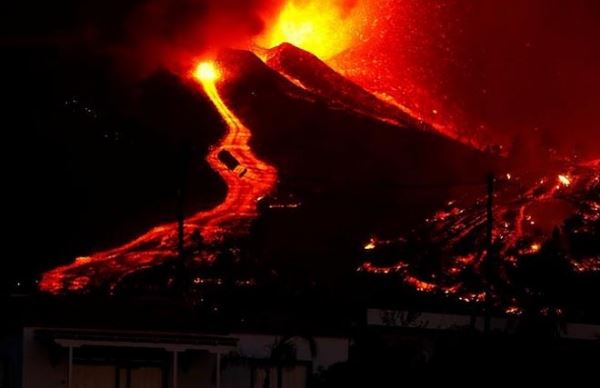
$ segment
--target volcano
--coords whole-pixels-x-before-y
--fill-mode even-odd
[[[193,90],[206,99],[197,109],[208,106],[217,111],[228,130],[220,144],[210,146],[206,162],[227,184],[227,194],[219,206],[187,216],[183,225],[167,224],[154,228],[133,241],[117,248],[80,257],[74,262],[45,273],[40,284],[42,290],[54,293],[105,290],[116,292],[132,275],[153,267],[178,260],[182,256],[180,241],[190,262],[207,264],[217,260],[224,244],[232,240],[260,234],[268,252],[260,259],[266,262],[295,262],[302,256],[303,268],[319,261],[321,269],[339,267],[357,246],[351,241],[362,241],[374,230],[385,228],[406,228],[414,219],[403,216],[409,208],[419,208],[411,217],[421,217],[442,201],[453,182],[483,180],[486,172],[499,167],[503,163],[498,156],[487,154],[443,136],[399,107],[382,100],[340,75],[312,54],[288,44],[260,53],[266,60],[247,50],[222,50],[215,62],[216,70],[199,68],[196,79],[181,79],[178,86]],[[296,208],[295,214],[282,224],[273,209]],[[188,109],[193,105],[182,95],[180,104]],[[326,259],[334,254],[341,260]]]

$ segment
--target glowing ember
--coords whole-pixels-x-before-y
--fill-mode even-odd
[[[541,245],[537,243],[535,243],[530,246],[530,249],[532,253],[536,253],[540,251],[541,247]]]
[[[372,250],[376,248],[376,240],[374,239],[370,239],[370,241],[362,248],[365,250]]]
[[[368,20],[366,2],[361,2],[350,8],[338,0],[292,0],[287,2],[272,27],[258,38],[257,44],[262,47],[271,48],[283,43],[290,43],[311,52],[321,58],[326,59],[330,58],[349,48],[359,37]]]
[[[567,187],[571,185],[571,180],[568,176],[564,175],[558,175],[558,179],[559,181],[562,185]]]
[[[415,277],[411,276],[407,276],[406,278],[405,276],[405,283],[413,287],[419,292],[432,292],[434,291],[439,287],[435,284],[431,283],[420,280]]]
[[[204,243],[217,243],[228,236],[246,232],[249,221],[258,216],[257,200],[266,195],[274,188],[277,177],[276,169],[258,159],[249,148],[250,132],[227,106],[218,93],[216,82],[221,76],[217,67],[212,62],[203,62],[198,65],[191,74],[199,82],[227,125],[228,131],[219,144],[211,148],[207,161],[226,183],[228,187],[227,196],[221,204],[211,210],[200,212],[185,220],[184,229],[184,246],[187,251],[198,251],[203,246],[198,240],[201,236]],[[104,286],[112,290],[129,274],[172,260],[178,259],[178,232],[175,223],[156,227],[133,241],[120,247],[88,256],[77,258],[73,263],[59,267],[44,274],[40,283],[40,289],[47,292],[58,293],[66,290],[73,291],[82,291],[93,286],[99,287]],[[240,164],[232,170],[220,160],[219,155],[225,151]],[[210,255],[198,252],[196,259],[207,262],[213,260]]]
[[[598,196],[600,185],[600,168],[594,164],[570,165],[569,175],[558,175],[560,184],[556,185],[552,179],[535,177],[506,180],[496,188],[493,212],[494,216],[493,240],[495,251],[489,258],[486,239],[486,222],[485,198],[478,199],[470,206],[459,208],[458,203],[450,202],[445,209],[439,211],[402,243],[387,247],[378,257],[379,247],[375,245],[369,254],[369,260],[387,259],[391,248],[400,259],[399,275],[403,283],[423,292],[440,292],[444,295],[454,295],[457,299],[468,303],[485,301],[486,293],[482,290],[489,287],[490,278],[494,278],[494,285],[489,292],[490,300],[508,314],[520,315],[531,300],[542,297],[544,292],[528,291],[524,294],[517,285],[522,268],[536,262],[531,256],[547,257],[551,260],[562,260],[576,273],[588,273],[600,271],[600,246],[589,247],[586,242],[597,240],[599,215]],[[388,274],[390,266],[380,267],[370,261],[362,270],[374,274]],[[493,260],[493,275],[489,275],[489,260]],[[427,246],[427,249],[406,249],[417,245]],[[423,278],[416,278],[416,272]]]
[[[522,315],[523,312],[522,309],[516,306],[511,306],[505,309],[505,313],[509,315]]]

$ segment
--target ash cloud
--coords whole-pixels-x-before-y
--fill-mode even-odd
[[[342,17],[348,15],[359,0],[255,0],[66,0],[58,2],[43,0],[24,0],[17,2],[11,2],[0,6],[0,44],[19,45],[28,44],[57,46],[71,52],[75,49],[79,52],[86,51],[94,55],[107,56],[117,62],[117,68],[126,72],[127,77],[144,77],[161,66],[175,72],[186,71],[194,60],[223,47],[245,47],[273,21],[288,2],[294,2],[300,6],[310,3],[339,8]]]
[[[126,20],[125,39],[118,47],[126,57],[134,55],[130,60],[143,59],[146,67],[165,66],[177,70],[181,67],[186,67],[196,57],[208,54],[222,47],[236,47],[248,44],[252,38],[264,30],[266,21],[272,17],[282,6],[282,0],[148,0],[134,9]]]
[[[125,39],[112,47],[117,55],[125,64],[146,72],[159,66],[166,67],[177,72],[186,71],[194,60],[223,47],[247,47],[275,18],[288,1],[294,1],[300,6],[321,1],[319,0],[146,0],[140,2],[129,11],[124,21],[126,27],[122,34]],[[349,14],[359,0],[334,0],[323,4],[335,7],[340,10],[342,17]]]
[[[267,21],[275,16],[286,0],[135,0],[131,1],[111,0],[68,0],[57,2],[42,0],[24,0],[17,2],[11,2],[0,6],[0,45],[45,45],[68,49],[82,49],[99,54],[107,54],[117,60],[119,64],[133,71],[142,72],[161,66],[176,70],[193,57],[204,54],[221,47],[243,45],[264,29]]]

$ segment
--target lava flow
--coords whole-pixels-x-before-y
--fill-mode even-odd
[[[277,178],[277,172],[275,168],[257,158],[249,147],[251,133],[225,104],[218,92],[215,81],[219,78],[220,74],[212,63],[200,63],[193,76],[202,84],[205,91],[226,123],[229,129],[219,146],[213,148],[206,159],[213,169],[218,172],[228,185],[228,193],[223,203],[210,212],[197,214],[188,220],[192,223],[203,223],[202,237],[208,241],[213,241],[223,235],[228,230],[223,228],[233,223],[238,224],[242,219],[250,220],[257,216],[257,200],[268,193],[274,188]],[[226,158],[230,158],[229,164],[222,162]]]
[[[258,215],[257,201],[273,189],[277,179],[277,170],[256,157],[248,144],[251,133],[227,106],[219,94],[216,84],[222,74],[212,62],[204,62],[199,64],[193,73],[193,78],[201,84],[204,91],[213,103],[227,125],[228,131],[217,146],[212,147],[207,158],[208,163],[226,182],[228,189],[226,197],[222,203],[211,210],[200,212],[185,220],[184,227],[184,242],[185,250],[201,258],[207,256],[202,254],[199,242],[206,244],[216,243],[229,236],[242,233],[247,230],[248,223]],[[154,228],[133,241],[115,249],[97,253],[90,256],[77,258],[73,263],[58,267],[44,274],[40,283],[40,290],[52,293],[59,293],[63,291],[82,291],[92,287],[108,286],[112,290],[127,275],[168,261],[178,259],[178,232],[176,224],[168,224]]]
[[[597,243],[600,230],[600,164],[595,161],[590,163],[572,164],[561,171],[539,178],[508,174],[496,180],[493,211],[492,255],[487,251],[491,248],[486,240],[486,198],[480,198],[469,206],[459,206],[458,202],[453,201],[405,238],[389,240],[371,239],[363,246],[369,260],[358,269],[367,273],[387,275],[397,274],[406,285],[421,292],[438,292],[465,302],[483,302],[487,292],[496,307],[502,307],[508,314],[517,314],[534,306],[539,309],[556,308],[563,310],[562,301],[552,300],[539,285],[539,280],[553,271],[554,279],[579,279],[575,276],[600,272],[600,247]],[[378,261],[379,265],[373,264],[372,260]]]

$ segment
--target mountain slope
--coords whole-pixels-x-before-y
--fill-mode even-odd
[[[334,103],[340,104],[344,108],[402,126],[432,130],[427,124],[413,117],[398,106],[382,100],[337,72],[313,54],[287,43],[283,43],[267,52],[266,64],[273,69],[295,81],[307,89]]]

